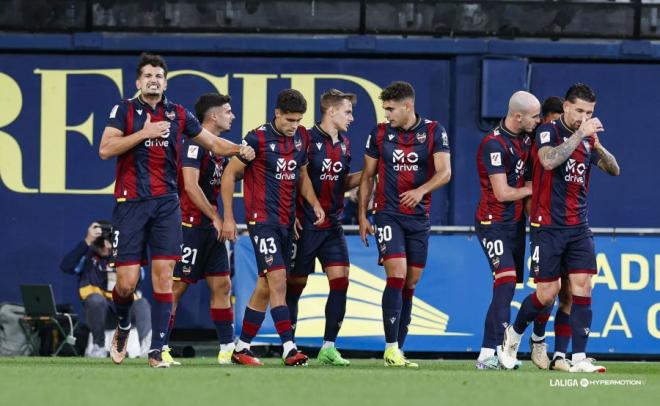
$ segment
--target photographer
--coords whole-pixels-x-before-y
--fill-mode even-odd
[[[107,352],[105,348],[105,329],[107,318],[111,317],[113,327],[116,323],[116,314],[112,297],[112,290],[116,282],[116,272],[111,263],[112,239],[112,226],[110,222],[101,220],[93,223],[89,226],[85,239],[76,245],[63,259],[59,267],[65,273],[77,275],[79,279],[79,292],[85,312],[86,321],[91,331],[93,339],[93,346],[87,356],[100,358],[107,357]],[[148,302],[140,296],[137,290],[135,300],[130,313],[131,322],[137,329],[141,346],[141,353],[149,349],[151,330],[150,307]]]

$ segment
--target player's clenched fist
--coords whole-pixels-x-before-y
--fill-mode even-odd
[[[604,131],[603,125],[598,118],[591,118],[581,123],[579,130],[583,132],[583,137],[590,136],[600,132]]]
[[[252,161],[255,157],[255,152],[253,148],[251,146],[247,145],[241,145],[240,148],[239,153],[240,157],[248,161]]]
[[[167,138],[170,133],[170,122],[166,121],[152,122],[151,119],[151,115],[147,113],[147,115],[143,129],[145,133],[146,138],[159,138],[157,137]]]

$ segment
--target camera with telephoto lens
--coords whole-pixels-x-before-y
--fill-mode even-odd
[[[105,246],[104,241],[112,242],[112,237],[113,229],[111,223],[107,221],[98,221],[99,226],[101,229],[101,236],[97,237],[93,244],[101,249]]]

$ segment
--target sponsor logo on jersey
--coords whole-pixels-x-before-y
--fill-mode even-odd
[[[270,143],[269,146],[271,150],[271,151],[275,151],[275,147],[276,147],[274,143]]]
[[[393,150],[392,162],[394,163],[393,168],[396,171],[419,171],[419,165],[417,165],[419,158],[418,154],[414,152],[410,152],[406,154],[403,150],[397,149]]]
[[[320,151],[323,145],[322,143],[316,143],[316,146],[319,151]]]
[[[136,112],[139,114],[137,115],[141,115],[143,110],[141,109],[136,109]]]
[[[297,167],[297,162],[294,160],[286,160],[283,158],[278,158],[276,164],[276,171],[275,178],[278,180],[296,180],[296,175],[295,171]]]
[[[566,174],[564,178],[566,182],[581,184],[585,184],[586,163],[577,162],[574,158],[569,158],[566,164],[565,170]]]
[[[341,161],[334,161],[334,163],[331,159],[323,159],[322,166],[322,172],[320,176],[321,181],[327,180],[332,181],[339,181],[339,175],[343,169],[343,165]]]
[[[390,141],[395,138],[395,135],[393,134],[388,134],[388,138]]]
[[[147,147],[168,147],[169,145],[169,140],[158,138],[154,138],[156,139],[148,139],[144,141],[144,146]],[[162,138],[166,138],[170,135],[168,134]]]
[[[490,155],[491,165],[494,166],[501,166],[502,164],[501,157],[501,153],[499,152],[491,152]]]

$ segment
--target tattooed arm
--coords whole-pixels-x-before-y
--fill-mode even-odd
[[[598,137],[599,136],[595,135],[594,149],[598,154],[600,158],[597,165],[600,169],[613,176],[619,176],[620,172],[620,168],[615,157],[606,149],[602,145],[599,141]]]
[[[545,170],[552,170],[559,166],[568,159],[584,138],[590,135],[594,135],[598,132],[603,130],[602,124],[600,122],[596,117],[583,122],[579,129],[565,142],[555,147],[546,146],[539,149],[538,153],[541,164]]]

